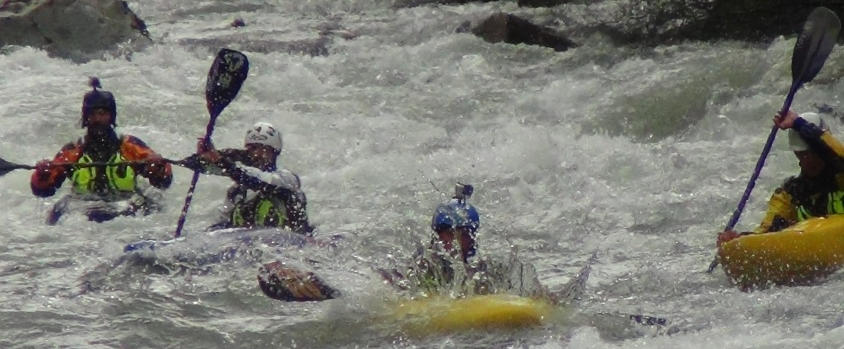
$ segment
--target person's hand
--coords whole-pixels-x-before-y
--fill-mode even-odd
[[[199,138],[197,145],[197,153],[201,159],[212,164],[216,164],[220,161],[221,157],[218,151],[214,147],[212,142],[205,142],[203,138]]]
[[[716,246],[719,247],[723,244],[740,236],[742,235],[733,230],[726,230],[726,231],[719,233],[717,237]]]
[[[37,162],[35,166],[35,173],[39,181],[48,181],[51,175],[52,166],[51,161],[47,160],[42,160]]]
[[[146,177],[164,177],[167,175],[167,171],[166,171],[168,163],[164,158],[157,157],[146,160],[146,165],[144,169]]]
[[[212,151],[216,149],[215,148],[212,141],[205,142],[205,138],[203,137],[199,137],[197,143],[197,154],[200,154],[208,151]]]
[[[795,120],[800,116],[794,112],[790,110],[784,115],[780,112],[774,115],[773,121],[776,126],[784,130],[793,127]]]

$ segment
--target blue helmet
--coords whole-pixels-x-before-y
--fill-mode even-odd
[[[479,215],[477,210],[471,205],[460,199],[455,198],[447,203],[441,204],[437,207],[432,218],[432,224],[431,226],[434,231],[441,231],[450,228],[469,228],[473,234],[479,226]]]

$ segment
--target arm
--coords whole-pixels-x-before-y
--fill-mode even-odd
[[[183,160],[182,165],[187,168],[206,174],[224,176],[226,175],[223,169],[217,165],[217,164],[202,157],[198,154],[194,154]],[[220,156],[234,162],[238,161],[242,161],[241,159],[245,158],[245,153],[243,150],[235,149],[223,149],[219,151]]]
[[[133,166],[135,171],[142,176],[148,178],[151,185],[161,189],[165,189],[169,187],[172,181],[172,169],[170,164],[164,161],[162,157],[151,149],[141,140],[133,136],[124,136],[121,143],[121,153],[126,160],[131,161],[146,161],[146,163]]]
[[[819,145],[829,150],[839,158],[844,158],[844,144],[843,144],[833,136],[829,130],[825,130],[818,126],[798,116],[793,123],[793,127],[807,143],[818,146]]]
[[[81,155],[81,149],[78,144],[72,143],[68,143],[58,152],[52,160],[43,160],[38,163],[35,170],[32,174],[30,183],[33,194],[40,197],[48,197],[54,195],[57,189],[60,188],[63,182],[73,171],[73,167],[65,164],[75,163]]]
[[[271,172],[265,171],[252,167],[246,166],[241,163],[233,161],[227,157],[221,157],[216,166],[222,169],[223,174],[229,177],[239,184],[244,186],[248,189],[280,197],[283,201],[288,201],[295,195],[294,191],[298,191],[298,177],[295,177],[295,184],[291,179],[284,177],[278,172]]]
[[[727,230],[718,234],[716,241],[716,246],[720,247],[724,243],[744,235],[753,234],[761,234],[779,231],[797,222],[797,214],[796,209],[792,202],[792,196],[783,188],[778,188],[770,198],[768,204],[768,208],[764,217],[759,225],[754,231],[739,233],[733,230]],[[789,182],[795,180],[792,178],[783,187],[789,187]]]
[[[752,233],[758,234],[778,231],[797,222],[797,215],[796,210],[793,204],[791,195],[784,188],[778,188],[774,193],[769,200],[767,209],[765,215],[760,224]]]

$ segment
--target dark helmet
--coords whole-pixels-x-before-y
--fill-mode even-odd
[[[116,126],[116,103],[112,93],[102,90],[98,90],[101,86],[99,79],[93,76],[90,80],[89,85],[93,88],[91,92],[86,93],[83,100],[81,124],[83,128],[88,126],[88,118],[96,108],[102,108],[110,111],[111,117],[110,122],[112,126]]]

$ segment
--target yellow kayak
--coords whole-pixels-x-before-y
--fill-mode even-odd
[[[732,240],[722,245],[718,253],[724,269],[730,280],[743,290],[766,287],[773,284],[780,285],[800,285],[807,284],[830,275],[844,265],[844,215],[834,215],[827,217],[812,218],[798,223],[779,232],[747,235]]]
[[[455,299],[447,297],[434,297],[399,301],[396,305],[392,315],[404,327],[413,333],[422,334],[437,332],[447,332],[476,329],[503,328],[520,328],[542,324],[551,313],[553,306],[546,301],[506,294],[492,294],[490,295],[477,295]]]

